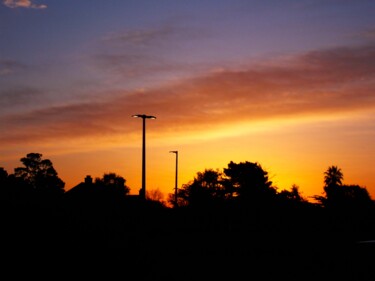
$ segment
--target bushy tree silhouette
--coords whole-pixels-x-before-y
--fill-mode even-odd
[[[25,184],[33,189],[39,193],[44,194],[57,195],[61,194],[65,192],[64,188],[65,184],[58,176],[58,174],[53,166],[52,162],[48,159],[42,159],[42,154],[38,153],[29,153],[24,157],[20,159],[24,166],[25,167],[19,167],[14,169],[14,176],[19,183]]]
[[[8,176],[8,174],[6,170],[2,167],[0,167],[0,181],[2,182],[6,180]]]
[[[211,205],[218,202],[223,200],[226,196],[226,192],[222,183],[222,173],[218,170],[209,169],[205,169],[204,172],[197,172],[196,176],[193,181],[183,185],[182,188],[178,190],[178,198],[180,198],[179,205],[187,205],[197,207],[197,206],[201,207]]]
[[[9,200],[11,189],[9,176],[7,171],[2,167],[0,167],[0,200],[4,201],[5,203],[8,199]]]
[[[259,163],[245,162],[235,163],[232,161],[228,164],[228,168],[224,168],[224,173],[228,181],[232,186],[241,201],[246,202],[258,202],[273,198],[276,194],[276,188],[272,186],[272,181],[270,181],[268,176],[268,172],[263,169]]]
[[[112,172],[108,173],[104,173],[102,177],[100,179],[99,177],[95,179],[95,185],[96,185],[100,188],[102,188],[104,192],[109,192],[113,194],[114,195],[123,197],[129,193],[130,192],[130,188],[124,183],[126,183],[126,179],[121,176],[120,176],[115,173]]]
[[[1,191],[5,191],[6,188],[7,190],[9,183],[8,172],[2,167],[0,167],[0,185]]]
[[[357,208],[367,208],[368,206],[373,204],[372,200],[366,188],[358,185],[345,185],[343,186],[344,192],[344,198],[346,205],[350,205]]]
[[[299,190],[299,186],[295,184],[293,184],[290,191],[285,189],[279,192],[278,191],[278,196],[279,196],[281,200],[285,200],[289,202],[305,202],[307,201],[301,194]]]
[[[161,190],[157,188],[155,189],[151,189],[146,191],[146,197],[147,201],[150,201],[154,203],[155,205],[158,204],[162,206],[167,206],[166,204],[170,201],[166,202],[164,200],[164,194],[160,191]],[[174,199],[172,204],[169,206],[174,206]]]

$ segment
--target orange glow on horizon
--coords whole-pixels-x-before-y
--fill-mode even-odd
[[[212,128],[212,131],[196,132],[190,134],[175,136],[169,131],[165,134],[157,132],[157,120],[148,126],[146,146],[146,182],[147,190],[159,189],[167,197],[167,193],[173,193],[175,181],[175,160],[168,151],[179,150],[178,188],[194,179],[197,172],[201,172],[205,169],[224,169],[230,161],[239,162],[258,162],[269,174],[270,178],[279,190],[288,189],[294,184],[298,185],[303,196],[321,195],[323,191],[323,174],[328,165],[337,165],[343,170],[345,183],[365,186],[373,197],[375,196],[375,180],[369,164],[363,165],[373,158],[366,152],[366,146],[370,146],[374,136],[371,131],[359,132],[350,128],[359,128],[358,124],[365,125],[368,115],[353,114],[346,116],[314,116],[295,119],[290,118],[248,123],[244,122],[230,125],[225,123],[217,125],[222,129]],[[9,173],[13,172],[13,168],[20,165],[19,159],[30,152],[39,152],[52,161],[61,178],[66,184],[66,191],[83,181],[85,176],[99,177],[108,172],[114,172],[126,179],[126,183],[131,189],[131,194],[137,194],[141,185],[141,126],[138,133],[131,134],[129,138],[125,136],[111,137],[95,140],[65,143],[65,148],[74,147],[70,152],[59,150],[60,143],[49,143],[42,148],[46,151],[39,150],[38,146],[30,147],[12,161],[12,167],[5,166]],[[369,138],[362,138],[363,134],[369,134]]]
[[[369,165],[362,165],[371,157],[363,151],[370,140],[356,138],[356,132],[348,129],[358,123],[362,123],[366,117],[353,116],[347,119],[335,117],[329,121],[325,118],[289,120],[274,122],[261,122],[256,125],[248,124],[238,124],[222,131],[209,132],[183,137],[170,138],[170,133],[163,137],[154,132],[155,128],[149,127],[146,144],[146,190],[152,190],[159,189],[167,200],[168,193],[173,193],[175,181],[175,159],[168,151],[173,150],[179,150],[178,188],[194,179],[197,172],[201,172],[207,169],[218,169],[222,171],[230,161],[239,162],[249,161],[259,163],[269,174],[270,178],[279,191],[285,189],[290,189],[293,184],[299,186],[301,194],[306,197],[323,194],[323,173],[329,165],[338,165],[344,173],[344,183],[365,186],[374,198],[375,192],[375,180]],[[85,176],[99,177],[108,172],[114,172],[126,179],[126,183],[131,189],[131,194],[137,194],[141,185],[141,132],[137,135],[129,145],[106,144],[99,150],[89,150],[85,152],[60,153],[50,155],[43,153],[52,160],[59,175],[66,183],[66,191],[81,182]],[[345,141],[337,142],[337,136]],[[352,151],[348,151],[348,147],[353,147]]]

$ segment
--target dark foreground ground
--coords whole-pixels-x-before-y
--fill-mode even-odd
[[[267,225],[260,223],[250,228],[243,227],[233,228],[207,226],[211,221],[202,219],[203,215],[182,217],[178,216],[165,218],[151,212],[143,216],[129,216],[125,217],[76,215],[72,216],[51,214],[43,210],[42,214],[24,211],[19,214],[9,214],[5,210],[1,217],[1,253],[0,272],[3,280],[13,279],[84,280],[181,280],[331,280],[375,280],[375,243],[368,242],[374,238],[373,231],[367,233],[361,228],[359,232],[339,230],[334,231],[329,224],[313,224],[309,222],[303,225],[289,227],[283,222],[280,227],[276,227],[277,221]]]
[[[170,234],[162,237],[147,238],[153,234],[140,236],[138,242],[123,248],[137,253],[136,258],[137,267],[145,269],[139,271],[144,280],[244,280],[375,280],[375,243],[362,243],[339,238],[340,233],[324,236],[320,234],[295,237],[293,233],[276,234],[275,233],[184,233],[172,238]],[[222,246],[223,239],[227,241],[226,245]],[[181,241],[188,241],[181,247]]]
[[[286,233],[226,232],[171,232],[130,232],[103,240],[79,237],[68,237],[61,243],[30,241],[18,244],[14,241],[3,241],[3,263],[2,273],[15,265],[16,270],[12,271],[13,276],[55,280],[67,275],[71,278],[89,279],[120,280],[375,280],[375,243],[353,240],[341,237],[341,233],[312,233],[306,234]]]

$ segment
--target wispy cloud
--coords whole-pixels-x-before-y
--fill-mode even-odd
[[[202,29],[196,30],[198,29],[188,26],[180,26],[178,21],[173,21],[158,25],[151,28],[128,29],[116,32],[111,33],[104,37],[103,37],[102,41],[108,43],[115,44],[123,46],[131,47],[135,47],[137,49],[144,47],[151,47],[151,48],[170,45],[171,41],[169,40],[174,39],[174,43],[179,43],[185,40],[200,39],[210,35]]]
[[[8,75],[13,74],[17,71],[21,69],[25,68],[25,65],[13,60],[1,60],[0,58],[0,77]]]
[[[118,77],[119,79],[140,77],[147,78],[167,73],[172,73],[175,75],[184,72],[192,71],[192,64],[180,61],[176,51],[186,47],[184,43],[197,39],[201,40],[210,36],[203,30],[196,30],[194,27],[182,26],[175,22],[169,22],[152,28],[136,29],[129,29],[111,33],[103,37],[94,55],[91,56],[91,64],[98,70],[104,72],[112,77]]]
[[[3,0],[3,4],[8,7],[11,8],[28,8],[39,9],[43,9],[47,8],[47,5],[43,4],[38,4],[32,3],[35,1],[25,0]]]
[[[166,39],[174,35],[175,34],[173,26],[161,26],[159,27],[144,29],[135,29],[125,30],[121,32],[112,33],[104,37],[103,40],[105,42],[115,44],[127,45],[128,47],[133,46],[137,48],[142,47],[153,46],[161,43]]]
[[[45,94],[41,91],[37,89],[28,87],[17,87],[19,88],[8,89],[0,91],[0,106],[2,109],[1,116],[7,113],[12,112],[17,108],[22,110],[30,107],[35,107],[36,102],[40,104],[46,102],[46,98]]]
[[[104,91],[102,100],[89,103],[57,106],[22,114],[8,115],[1,119],[1,124],[6,124],[0,139],[0,144],[15,143],[26,140],[39,142],[49,140],[84,138],[102,139],[106,141],[120,137],[129,136],[140,130],[137,122],[131,121],[131,114],[143,113],[155,115],[159,118],[154,125],[160,137],[175,134],[187,135],[217,129],[221,126],[234,126],[239,123],[269,120],[279,120],[283,118],[298,118],[302,116],[328,116],[365,110],[373,110],[375,106],[375,44],[357,47],[347,47],[319,50],[300,55],[282,62],[239,70],[223,70],[179,82],[175,84],[143,91],[126,92],[108,98]]]

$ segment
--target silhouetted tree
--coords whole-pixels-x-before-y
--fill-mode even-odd
[[[6,180],[8,176],[8,174],[6,170],[2,167],[0,167],[0,182],[2,182]]]
[[[324,191],[323,196],[318,195],[312,196],[317,202],[323,206],[327,207],[332,206],[338,202],[342,199],[344,195],[344,191],[342,187],[343,174],[340,168],[336,166],[329,166],[324,173],[324,184],[323,189]]]
[[[155,189],[147,190],[146,193],[146,199],[150,201],[155,201],[153,202],[158,203],[164,206],[165,206],[164,198],[164,194],[157,188]]]
[[[315,196],[314,198],[318,201],[325,207],[327,207],[333,211],[341,216],[349,216],[354,217],[354,214],[358,215],[360,213],[364,214],[362,211],[373,207],[373,202],[366,188],[358,185],[345,185],[342,181],[344,177],[341,169],[336,166],[330,166],[324,173],[324,196]]]
[[[101,178],[97,177],[95,180],[95,185],[103,191],[103,192],[110,193],[113,195],[123,197],[129,193],[130,192],[130,188],[124,183],[126,183],[126,179],[116,174],[111,172],[112,173],[104,173],[102,177]]]
[[[341,169],[336,166],[330,166],[324,173],[324,191],[326,195],[326,199],[329,201],[335,201],[339,200],[339,198],[343,196],[343,191],[341,187],[342,186],[343,174],[341,170]]]
[[[371,198],[366,188],[358,185],[345,185],[343,186],[344,192],[344,196],[345,200],[347,203],[356,207],[367,207],[372,205],[373,203]]]
[[[270,181],[268,176],[268,172],[263,169],[260,164],[246,161],[247,162],[234,163],[232,160],[228,165],[228,167],[224,169],[224,173],[228,181],[231,185],[241,201],[246,202],[257,202],[273,198],[276,194],[276,188],[272,186],[272,181]]]
[[[10,187],[10,182],[7,171],[2,167],[0,167],[0,200],[7,200],[9,199]]]
[[[324,179],[325,187],[332,186],[338,186],[342,185],[343,175],[341,169],[336,166],[330,166],[324,173]]]
[[[298,186],[295,184],[293,184],[290,191],[285,189],[279,192],[278,195],[282,200],[284,200],[296,202],[306,202],[307,200],[300,194],[299,190],[299,186]]]
[[[18,183],[19,184],[25,184],[30,187],[38,193],[45,195],[56,195],[63,194],[65,190],[64,189],[65,183],[59,178],[57,173],[53,166],[52,162],[48,159],[42,159],[42,154],[36,153],[29,153],[24,157],[20,159],[24,166],[25,167],[19,167],[14,169],[14,176]]]
[[[187,202],[188,205],[193,206],[207,206],[216,202],[222,201],[226,196],[226,192],[222,183],[222,173],[218,170],[208,169],[203,172],[198,172],[194,180],[186,184],[182,185],[182,188],[178,190],[178,197],[183,201]],[[182,205],[186,205],[186,203],[181,202]]]
[[[186,188],[186,185],[183,185],[182,188],[177,190],[177,207],[185,207],[189,205],[189,204],[188,200],[185,199],[187,195],[186,196],[186,191],[182,189]],[[170,207],[176,207],[175,197],[175,193],[168,193],[167,201],[167,205]]]
[[[9,180],[7,171],[2,167],[0,167],[0,189],[3,190],[7,188],[9,184]]]

